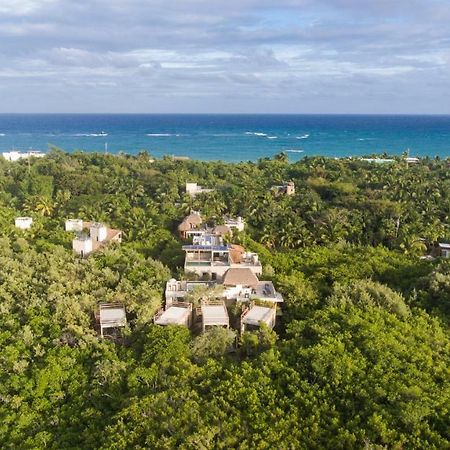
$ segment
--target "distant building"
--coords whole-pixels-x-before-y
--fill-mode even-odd
[[[15,225],[16,227],[24,230],[29,229],[31,228],[33,221],[34,220],[30,217],[19,217],[15,218]]]
[[[115,334],[113,333],[118,331],[116,330],[127,325],[126,317],[126,313],[124,305],[117,303],[101,303],[97,312],[96,317],[100,330],[101,337],[109,336]]]
[[[31,151],[23,152],[16,151],[4,152],[2,154],[3,158],[9,161],[13,162],[17,161],[21,159],[27,159],[31,157],[39,158],[40,157],[44,157],[45,153],[39,151],[29,150]]]
[[[89,229],[89,235],[82,232],[78,232],[77,236],[73,239],[72,244],[73,250],[82,257],[86,257],[97,250],[102,246],[106,245],[111,242],[115,242],[122,243],[122,231],[117,229],[110,229],[105,224],[99,223],[83,222],[82,229]]]
[[[83,220],[79,219],[69,219],[65,221],[65,229],[66,231],[70,231],[81,232],[83,229]]]
[[[155,315],[154,320],[155,324],[164,326],[169,325],[178,325],[185,326],[190,328],[192,321],[192,304],[184,302],[177,302],[167,306],[165,310],[161,310]]]
[[[188,194],[192,197],[194,197],[199,194],[212,192],[215,189],[206,189],[196,183],[188,182],[186,182],[185,189],[187,194]]]
[[[245,227],[245,222],[242,217],[238,216],[237,218],[225,218],[224,221],[224,225],[231,229],[236,229],[241,232],[244,231]]]
[[[290,181],[281,185],[277,185],[272,187],[272,189],[275,193],[290,196],[295,195],[295,186],[294,182]]]

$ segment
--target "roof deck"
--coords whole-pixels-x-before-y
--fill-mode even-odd
[[[102,303],[99,305],[99,309],[97,317],[100,327],[101,336],[103,337],[105,334],[104,329],[123,327],[126,326],[126,313],[124,305],[117,303]]]
[[[225,304],[222,302],[215,303],[201,304],[202,320],[202,327],[204,332],[207,326],[216,326],[229,327],[229,318],[227,310]]]
[[[254,305],[241,316],[241,321],[242,331],[244,331],[250,327],[251,328],[259,327],[261,323],[265,323],[268,327],[273,328],[275,324],[276,316],[276,307],[266,307]]]
[[[191,323],[192,311],[192,304],[183,302],[177,302],[179,303],[174,303],[165,310],[160,312],[156,315],[154,319],[154,323],[160,325],[164,326],[171,325],[178,325],[190,327]]]

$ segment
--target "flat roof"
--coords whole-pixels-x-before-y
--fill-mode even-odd
[[[243,319],[243,323],[251,325],[257,325],[261,322],[269,323],[271,318],[274,313],[273,308],[264,307],[260,306],[253,306]]]
[[[203,321],[206,325],[211,324],[229,324],[229,318],[228,313],[224,304],[219,305],[202,305],[201,308],[203,317]]]
[[[126,321],[126,315],[124,307],[107,307],[109,306],[104,307],[100,306],[100,323],[103,325],[110,323],[110,324],[114,323],[115,324],[121,324],[125,325]]]
[[[224,252],[229,251],[229,246],[223,245],[184,245],[183,247],[182,245],[182,250],[199,250],[218,251],[222,251]]]
[[[440,248],[446,249],[450,249],[450,243],[440,243],[438,244]]]
[[[188,308],[173,306],[166,309],[163,313],[154,323],[161,325],[176,324],[184,324],[186,319],[192,311]]]

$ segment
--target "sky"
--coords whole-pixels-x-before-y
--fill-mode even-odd
[[[203,113],[369,113],[450,114],[450,0],[82,0],[0,0],[0,112]]]

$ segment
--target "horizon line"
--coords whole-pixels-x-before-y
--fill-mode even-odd
[[[450,116],[450,113],[313,113],[271,112],[244,112],[193,112],[0,112],[0,116],[5,115],[186,115],[215,115],[220,116],[231,115],[254,116],[338,116],[419,116]]]

